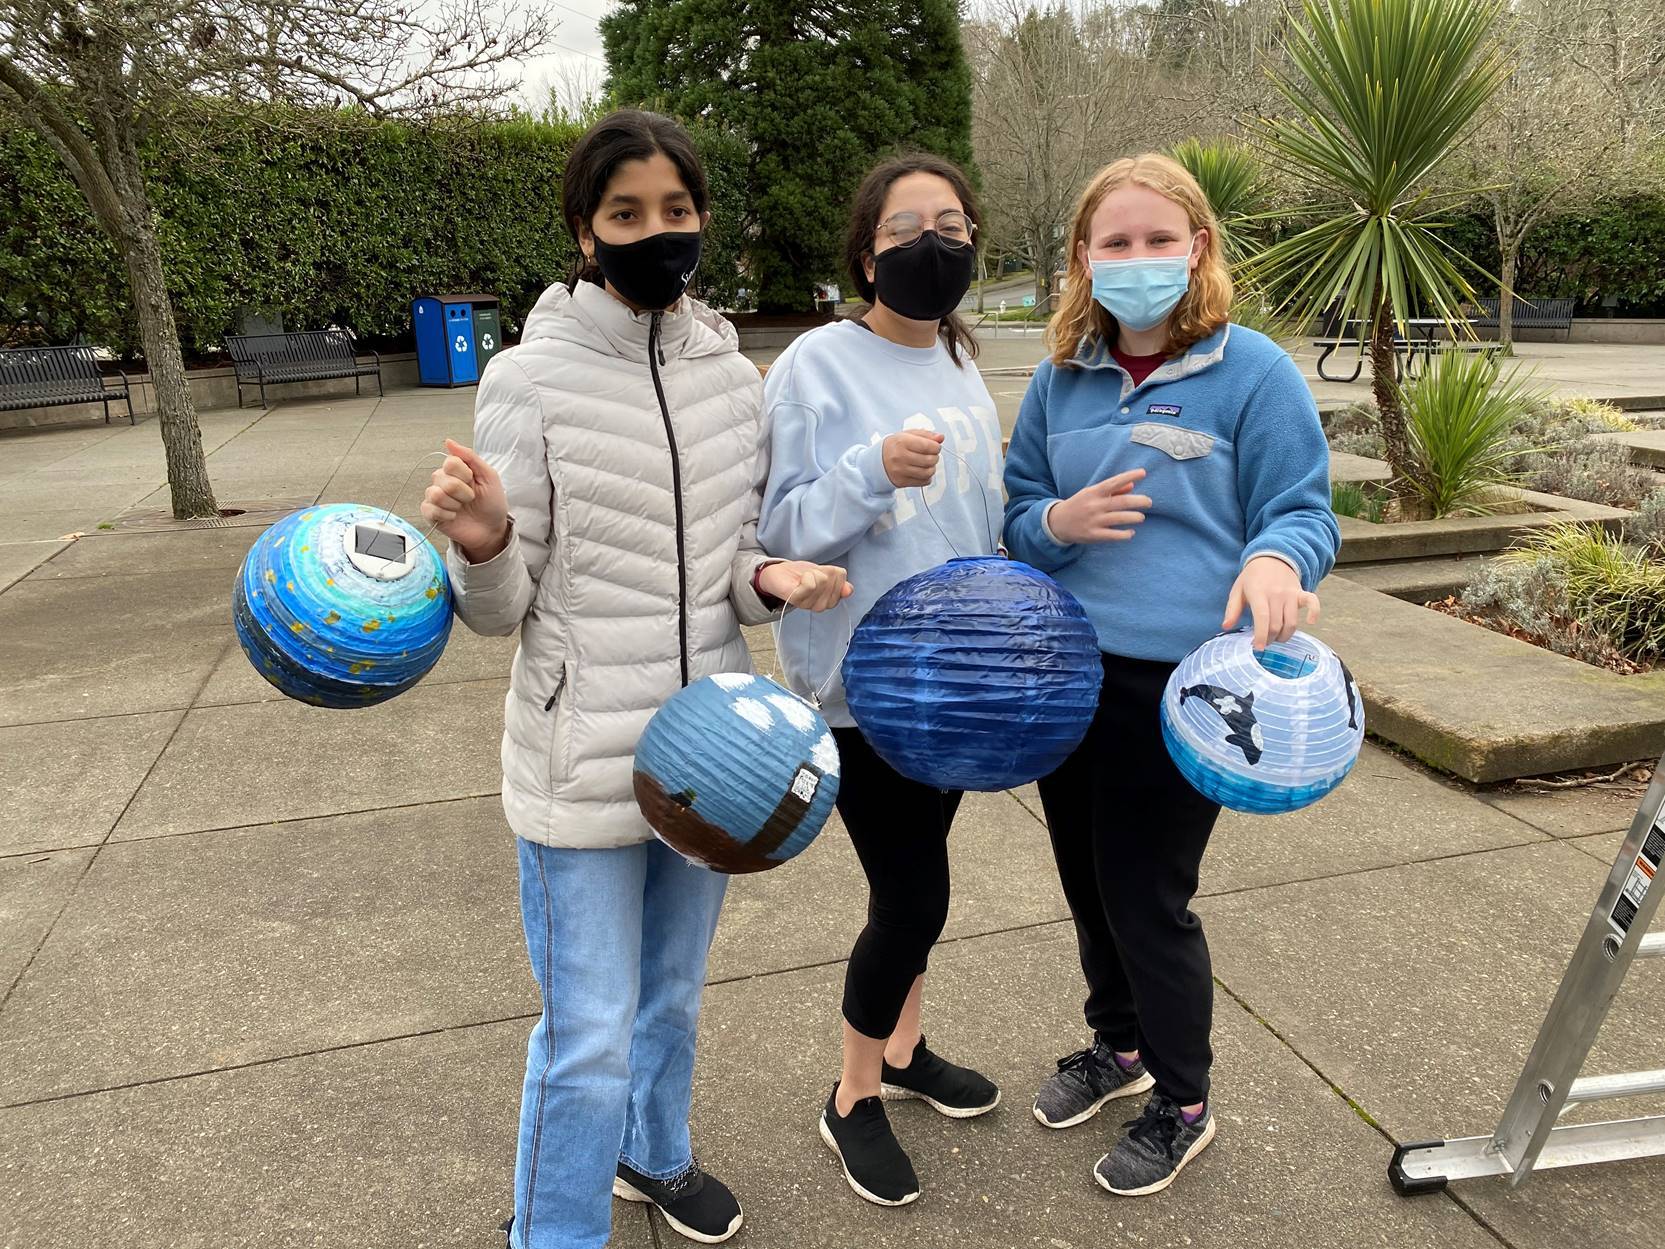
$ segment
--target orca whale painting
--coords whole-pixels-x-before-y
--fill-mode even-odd
[[[1259,763],[1263,752],[1262,736],[1253,711],[1254,697],[1252,693],[1237,695],[1218,686],[1203,684],[1181,689],[1180,700],[1182,706],[1190,697],[1200,697],[1212,705],[1231,730],[1224,741],[1242,750],[1247,763],[1252,766]]]

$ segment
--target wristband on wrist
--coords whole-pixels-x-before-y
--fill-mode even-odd
[[[785,606],[783,601],[764,591],[761,586],[761,578],[764,570],[773,565],[786,562],[782,560],[770,560],[759,564],[755,569],[751,581],[751,587],[760,600],[767,609],[773,611]]]

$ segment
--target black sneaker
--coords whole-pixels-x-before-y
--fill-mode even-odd
[[[972,1070],[949,1063],[928,1049],[925,1039],[922,1035],[907,1067],[898,1069],[885,1062],[882,1068],[881,1096],[887,1100],[920,1099],[945,1116],[962,1119],[979,1116],[995,1108],[1001,1098],[998,1087],[982,1075]]]
[[[614,1195],[628,1201],[650,1203],[658,1209],[672,1229],[684,1237],[705,1244],[721,1243],[731,1238],[742,1226],[743,1212],[732,1192],[717,1178],[703,1171],[696,1157],[685,1171],[670,1180],[655,1180],[643,1175],[621,1162],[618,1166],[613,1188]]]
[[[863,1199],[881,1206],[901,1206],[912,1202],[919,1196],[920,1188],[909,1157],[893,1135],[880,1097],[868,1097],[857,1101],[847,1116],[839,1116],[836,1107],[836,1084],[820,1119],[819,1131],[823,1140],[839,1157],[847,1184]]]
[[[1154,1080],[1138,1060],[1125,1069],[1117,1062],[1113,1048],[1096,1036],[1092,1046],[1057,1061],[1057,1071],[1038,1090],[1033,1107],[1034,1117],[1046,1127],[1060,1129],[1075,1126],[1093,1117],[1109,1101],[1138,1094],[1153,1088]]]
[[[1140,1118],[1123,1125],[1130,1130],[1094,1167],[1095,1180],[1106,1190],[1121,1196],[1143,1196],[1166,1189],[1182,1170],[1216,1135],[1211,1110],[1205,1103],[1201,1118],[1187,1125],[1177,1102],[1159,1093],[1152,1096]]]

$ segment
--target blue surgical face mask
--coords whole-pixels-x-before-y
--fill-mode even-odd
[[[1190,248],[1185,253],[1173,256],[1091,261],[1092,295],[1120,325],[1135,331],[1148,330],[1161,323],[1172,311],[1189,287]]]

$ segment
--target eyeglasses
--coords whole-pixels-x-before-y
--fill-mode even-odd
[[[918,241],[926,229],[934,229],[943,243],[956,248],[970,245],[977,228],[964,213],[950,210],[939,214],[929,223],[918,214],[911,212],[898,212],[880,222],[877,229],[881,235],[887,235],[895,246],[903,248],[910,247]]]

